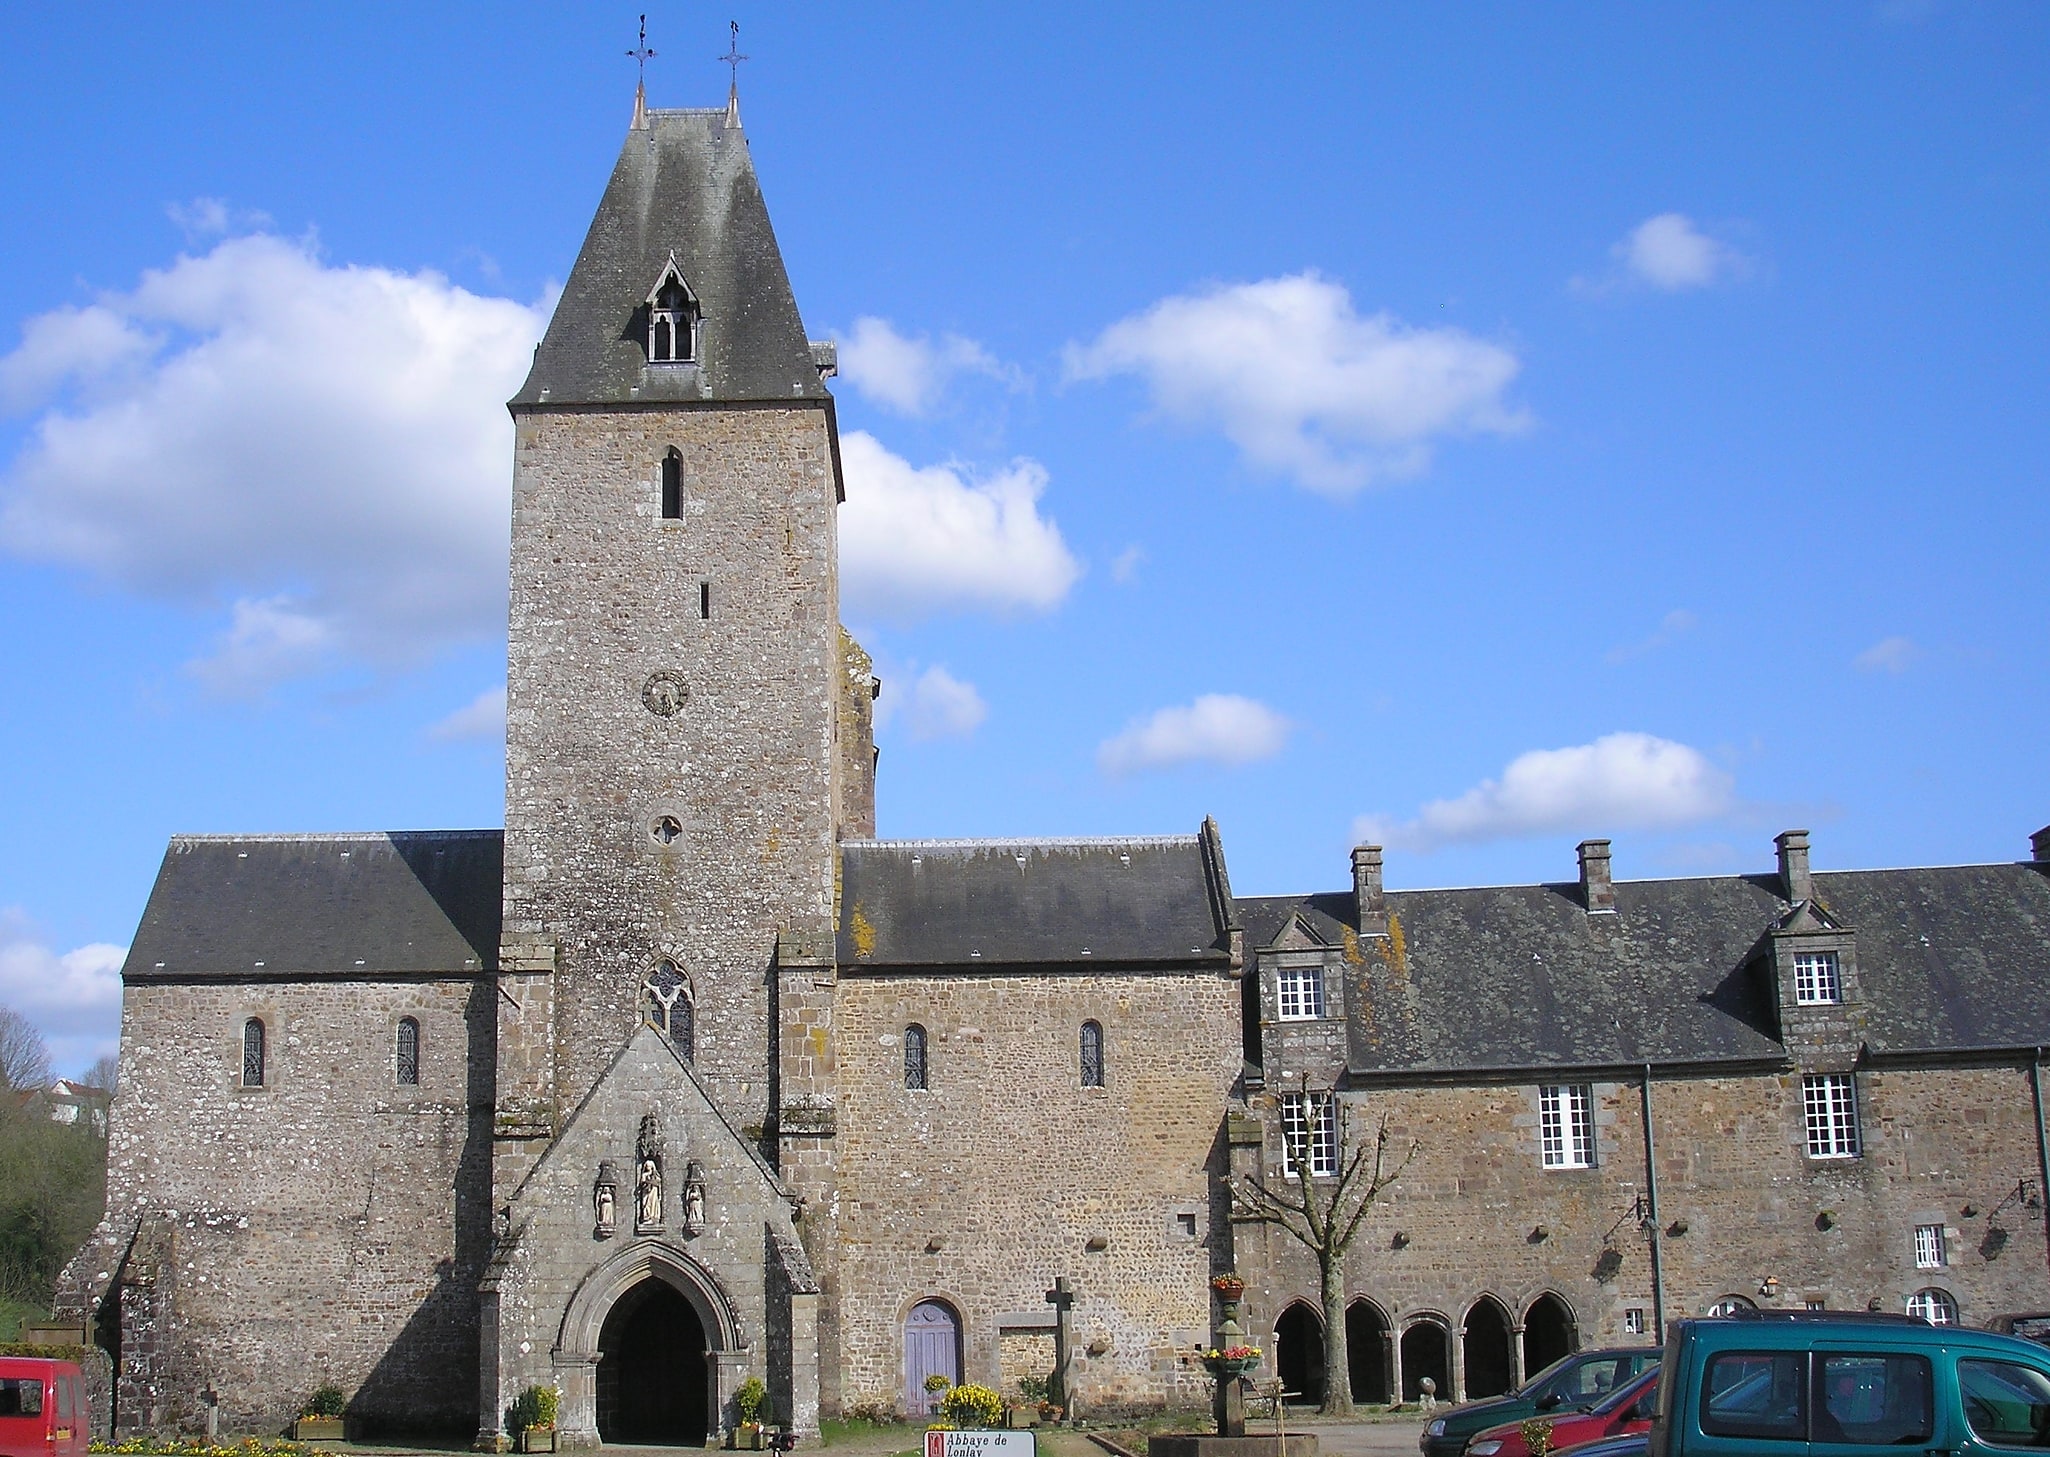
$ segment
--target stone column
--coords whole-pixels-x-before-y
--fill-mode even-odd
[[[1463,1403],[1466,1399],[1465,1384],[1465,1329],[1461,1327],[1449,1333],[1450,1356],[1450,1383],[1452,1390],[1449,1396],[1453,1404]]]
[[[709,1448],[723,1446],[724,1440],[734,1429],[736,1418],[732,1405],[734,1396],[748,1373],[750,1354],[746,1348],[710,1352],[708,1358],[708,1373],[710,1408],[706,1444]]]
[[[1519,1390],[1525,1382],[1525,1368],[1524,1338],[1526,1327],[1522,1322],[1512,1324],[1510,1349],[1511,1371],[1511,1391]]]
[[[565,1450],[591,1449],[601,1445],[595,1418],[595,1369],[601,1356],[596,1353],[586,1355],[566,1354],[558,1351],[552,1354],[553,1379],[561,1395],[557,1426],[558,1448]]]
[[[1404,1400],[1404,1381],[1401,1354],[1400,1332],[1391,1329],[1387,1337],[1389,1347],[1388,1354],[1391,1398],[1392,1402],[1398,1404]]]
[[[795,1293],[789,1296],[791,1361],[791,1410],[788,1414],[789,1430],[800,1438],[815,1439],[819,1436],[819,1295],[810,1293]]]
[[[478,1314],[479,1321],[478,1402],[479,1425],[472,1450],[493,1453],[507,1451],[508,1443],[503,1424],[507,1402],[501,1364],[500,1333],[500,1297],[496,1280],[489,1280],[480,1288]]]

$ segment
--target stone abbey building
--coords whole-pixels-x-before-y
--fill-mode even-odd
[[[211,1393],[227,1429],[277,1429],[316,1383],[342,1384],[355,1431],[444,1429],[497,1446],[512,1397],[532,1383],[559,1386],[564,1443],[715,1441],[747,1376],[767,1381],[773,1416],[804,1434],[835,1409],[922,1410],[929,1373],[1004,1386],[1052,1369],[1060,1326],[1081,1411],[1198,1403],[1208,1388],[1189,1354],[1212,1327],[1211,1275],[1236,1267],[1293,1390],[1323,1384],[1316,1277],[1302,1250],[1233,1209],[1230,1181],[1300,1157],[1318,1171],[1381,1117],[1421,1150],[1352,1249],[1346,1282],[1354,1393],[1492,1392],[1578,1341],[1649,1339],[1662,1318],[1733,1300],[1909,1307],[1965,1321],[2048,1305],[2040,1048],[2050,1042],[2050,834],[2017,865],[1814,875],[1803,836],[1782,836],[1776,872],[1728,879],[1612,883],[1605,843],[1587,842],[1575,884],[1384,894],[1379,850],[1359,848],[1348,894],[1235,899],[1214,823],[1177,836],[1059,841],[877,841],[870,662],[839,625],[834,517],[842,492],[828,346],[807,339],[731,100],[726,110],[637,112],[513,416],[516,421],[504,830],[173,839],[127,959],[106,1217],[67,1271],[59,1307],[113,1356],[120,1428],[198,1427]]]

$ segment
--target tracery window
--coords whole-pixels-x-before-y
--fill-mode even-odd
[[[1105,1065],[1103,1031],[1099,1022],[1090,1019],[1082,1024],[1080,1032],[1080,1065],[1081,1085],[1086,1088],[1101,1088],[1105,1086]]]
[[[927,1030],[921,1025],[914,1023],[906,1027],[903,1039],[904,1067],[904,1086],[910,1090],[924,1090],[928,1088],[927,1047]]]
[[[665,956],[657,961],[644,984],[646,1020],[663,1033],[686,1060],[694,1058],[694,1007],[688,983],[677,964]]]
[[[266,1039],[264,1023],[259,1019],[251,1018],[245,1021],[242,1040],[243,1056],[241,1086],[253,1088],[266,1086]]]
[[[696,357],[697,327],[699,313],[697,301],[672,271],[650,299],[648,353],[650,363],[692,362]]]
[[[402,1086],[417,1086],[419,1082],[420,1064],[420,1024],[412,1016],[400,1019],[397,1029],[395,1056],[395,1081]]]

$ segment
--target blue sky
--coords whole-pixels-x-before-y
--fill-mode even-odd
[[[1577,839],[1608,834],[1622,878],[1766,869],[1775,830],[1811,827],[1818,868],[2017,859],[2050,815],[2046,675],[2050,9],[1883,0],[1834,6],[1012,7],[740,6],[744,123],[808,328],[842,341],[845,614],[886,677],[879,818],[885,836],[1181,833],[1216,815],[1241,894],[1342,887],[1355,838],[1383,839],[1395,886],[1571,878]],[[112,1035],[116,969],[169,834],[498,825],[509,395],[617,154],[632,102],[635,11],[589,6],[217,7],[23,11],[0,58],[0,612],[9,695],[0,723],[0,996],[36,1018],[69,1068]],[[651,7],[651,104],[719,105],[728,11]]]

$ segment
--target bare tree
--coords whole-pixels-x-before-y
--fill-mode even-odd
[[[23,1016],[12,1008],[0,1006],[0,1088],[17,1091],[47,1087],[52,1075],[48,1050],[39,1031]]]
[[[77,1081],[84,1086],[106,1092],[111,1096],[117,1089],[119,1062],[117,1054],[102,1054],[86,1070]]]
[[[1287,1162],[1287,1184],[1271,1185],[1255,1174],[1230,1189],[1233,1202],[1253,1218],[1278,1226],[1311,1252],[1318,1262],[1323,1323],[1325,1380],[1322,1413],[1346,1416],[1353,1411],[1345,1323],[1344,1261],[1371,1206],[1408,1166],[1421,1145],[1413,1138],[1391,1165],[1390,1121],[1385,1113],[1371,1142],[1354,1137],[1350,1110],[1333,1091],[1303,1093],[1301,1126],[1292,1129],[1284,1119],[1282,1144]],[[1328,1161],[1318,1156],[1319,1130],[1331,1129],[1325,1145],[1336,1144]]]

